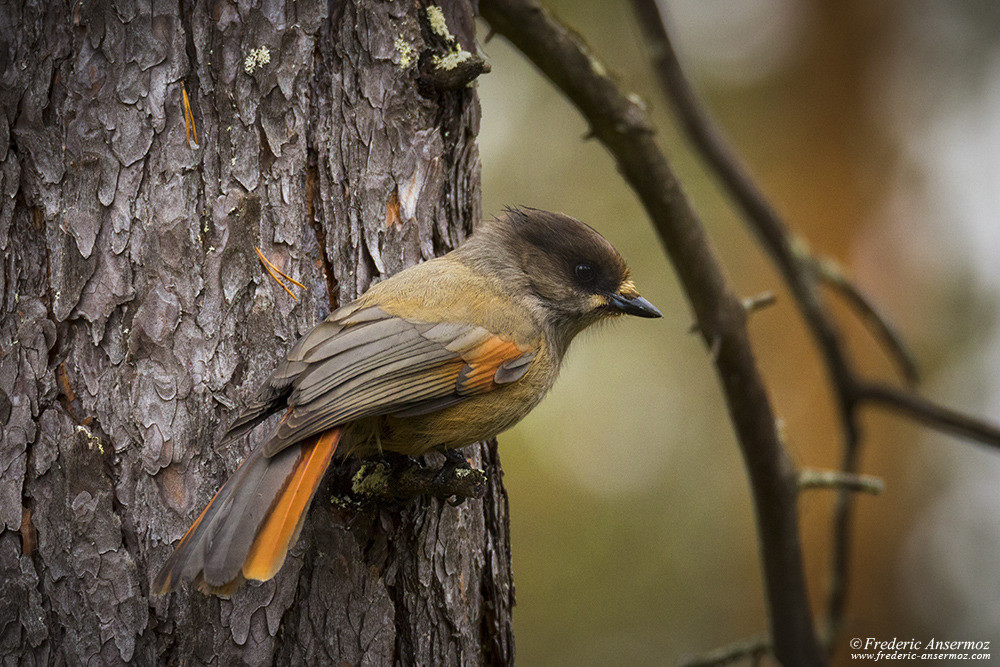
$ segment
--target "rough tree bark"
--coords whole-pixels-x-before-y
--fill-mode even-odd
[[[510,663],[512,598],[505,495],[494,447],[480,444],[467,450],[490,475],[486,498],[454,508],[434,499],[364,510],[341,510],[321,488],[298,545],[275,581],[245,587],[228,601],[186,590],[160,599],[149,596],[150,581],[173,544],[256,440],[215,448],[230,418],[298,335],[381,276],[454,247],[479,217],[478,97],[460,76],[434,76],[476,48],[469,0],[442,2],[443,14],[418,2],[283,0],[261,2],[131,0],[60,3],[7,0],[0,9],[0,223],[2,318],[0,322],[0,654],[22,663],[200,662]],[[256,245],[284,271],[310,287],[297,304],[263,272],[253,252]],[[183,89],[190,98],[198,144],[186,141]]]

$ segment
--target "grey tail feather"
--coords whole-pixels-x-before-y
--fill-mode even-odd
[[[240,579],[243,566],[254,538],[274,500],[280,492],[294,468],[302,447],[294,444],[271,458],[264,456],[262,446],[252,452],[230,479],[226,482],[185,535],[160,570],[153,583],[153,593],[163,594],[178,587],[182,581],[199,581],[211,592],[229,590],[230,584]]]

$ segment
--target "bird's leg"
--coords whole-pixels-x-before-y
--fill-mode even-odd
[[[382,457],[390,466],[393,470],[400,471],[415,468],[421,469],[425,467],[424,462],[420,459],[400,453],[392,451],[382,451]]]

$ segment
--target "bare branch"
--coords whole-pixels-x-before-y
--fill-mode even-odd
[[[655,0],[632,0],[648,41],[652,45],[656,69],[690,139],[739,205],[778,267],[819,347],[835,389],[843,433],[842,473],[857,474],[860,434],[856,415],[858,382],[843,344],[840,333],[816,287],[817,274],[816,265],[807,245],[792,236],[769,203],[753,182],[699,103],[692,87],[685,77],[667,32],[664,19]],[[830,595],[828,603],[828,634],[839,628],[846,602],[854,494],[842,488],[836,503],[834,513]],[[881,342],[891,341],[887,348],[897,364],[903,359],[903,374],[910,377],[909,354],[897,352],[904,349],[890,326],[881,319],[872,307],[863,316],[880,321]],[[868,304],[865,299],[847,300],[855,308]]]
[[[777,297],[773,292],[765,291],[753,296],[742,299],[743,306],[748,314],[752,314],[777,303]]]
[[[588,120],[596,137],[613,154],[627,182],[635,189],[672,261],[697,318],[702,337],[709,345],[718,340],[717,370],[748,471],[757,514],[770,621],[776,657],[785,664],[806,665],[826,664],[826,658],[816,637],[804,576],[796,506],[798,476],[778,436],[773,410],[747,336],[745,309],[726,281],[704,229],[691,208],[665,158],[652,137],[652,130],[641,106],[618,89],[603,67],[572,32],[556,21],[533,0],[484,0],[479,7],[492,28],[515,45],[564,93]]]
[[[849,447],[856,441],[856,424],[850,400],[852,393],[852,378],[848,360],[840,343],[840,335],[836,326],[825,314],[822,298],[815,288],[815,275],[800,260],[804,244],[797,245],[772,207],[756,186],[700,105],[693,89],[684,75],[655,0],[632,0],[645,34],[653,49],[656,69],[685,129],[687,135],[721,182],[742,209],[765,247],[772,256],[819,345],[836,388],[840,406],[840,414]]]
[[[919,371],[916,361],[907,346],[903,344],[900,336],[888,320],[881,315],[868,297],[846,277],[841,269],[834,261],[827,258],[822,259],[813,257],[812,260],[814,269],[823,282],[843,298],[856,312],[869,331],[880,343],[883,348],[892,358],[908,384],[913,385],[919,381]]]
[[[895,411],[936,430],[972,440],[993,448],[1000,448],[1000,427],[942,406],[914,393],[877,383],[867,383],[859,386],[858,391],[859,399]]]

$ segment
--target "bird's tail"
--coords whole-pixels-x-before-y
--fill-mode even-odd
[[[222,595],[230,593],[246,579],[267,581],[278,572],[291,546],[297,540],[308,507],[337,447],[341,434],[339,428],[286,448],[270,457],[263,454],[264,447],[257,447],[223,486],[183,537],[158,574],[153,585],[153,593],[163,594],[177,587],[181,581],[193,581],[205,592]]]

